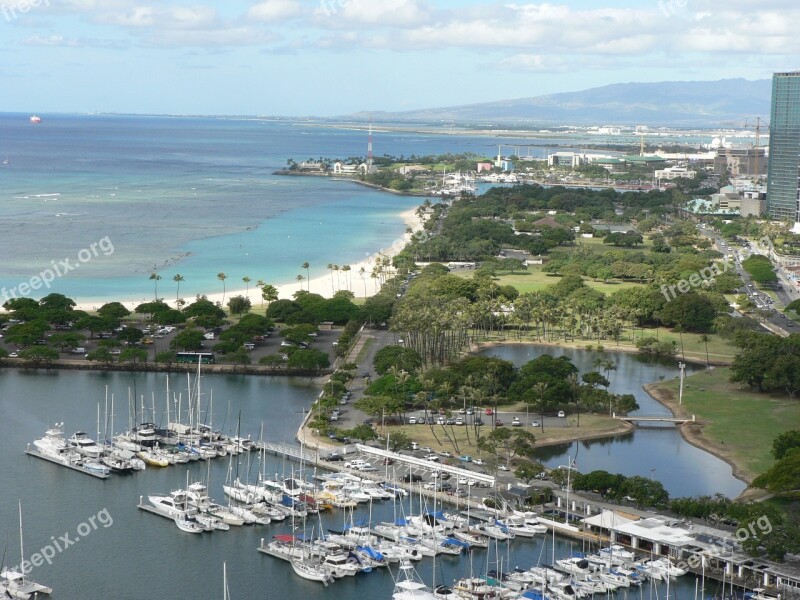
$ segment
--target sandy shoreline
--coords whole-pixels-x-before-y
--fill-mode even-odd
[[[314,277],[309,281],[274,284],[278,291],[280,299],[292,299],[294,293],[302,289],[329,298],[337,291],[350,289],[358,298],[368,297],[376,294],[380,290],[379,280],[370,276],[380,258],[392,258],[402,250],[411,238],[412,234],[405,233],[364,260],[351,264],[349,275],[341,271],[337,274]],[[251,282],[249,290],[245,287],[238,287],[226,290],[224,294],[220,292],[206,293],[207,298],[213,302],[222,302],[224,296],[226,303],[231,297],[239,295],[249,297],[254,308],[262,305],[261,291]],[[415,232],[423,228],[424,220],[417,215],[416,208],[397,213],[404,224]],[[77,304],[76,309],[90,311],[95,310],[107,302],[114,301],[109,299],[75,299]],[[141,299],[135,300],[128,298],[118,300],[130,310],[142,303]],[[175,299],[164,299],[171,306],[175,305]],[[189,304],[193,298],[184,298]],[[363,278],[359,272],[364,269]]]

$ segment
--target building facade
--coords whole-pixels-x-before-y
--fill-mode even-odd
[[[776,219],[788,219],[796,223],[800,223],[800,134],[800,71],[773,74],[773,85],[770,130],[770,144],[768,177],[767,208],[769,216]]]

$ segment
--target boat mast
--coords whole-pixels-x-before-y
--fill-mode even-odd
[[[25,556],[23,542],[23,530],[22,517],[21,498],[18,502],[19,512],[19,520],[20,542],[20,553],[21,559],[20,566],[25,560]],[[22,572],[22,582],[24,586],[25,580],[25,574],[24,569],[20,569]]]

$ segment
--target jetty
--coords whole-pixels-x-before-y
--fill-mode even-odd
[[[28,455],[33,456],[59,466],[74,470],[99,479],[109,479],[110,475],[97,472],[88,469],[82,466],[81,462],[69,463],[65,463],[43,454],[32,448],[29,445],[25,452]]]

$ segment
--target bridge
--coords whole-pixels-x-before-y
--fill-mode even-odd
[[[657,422],[673,423],[679,425],[691,422],[696,422],[695,414],[690,417],[692,418],[686,417],[680,418],[660,416],[649,416],[633,415],[619,416],[613,413],[613,419],[627,422],[634,425],[638,423]]]

